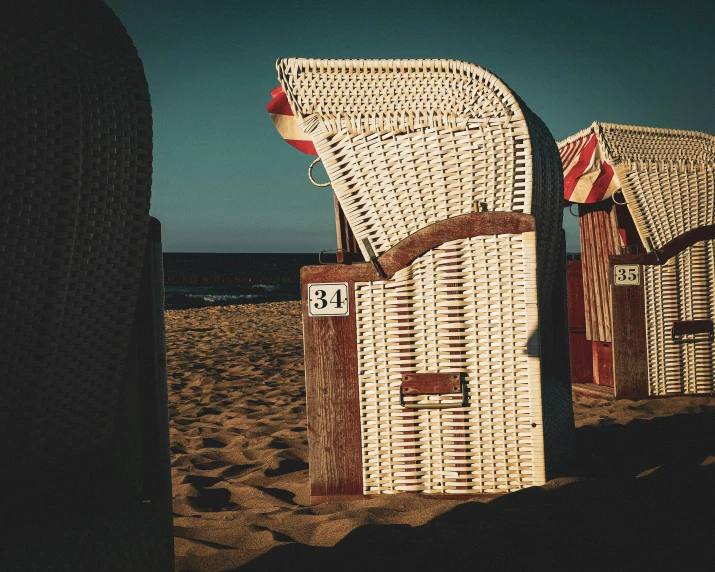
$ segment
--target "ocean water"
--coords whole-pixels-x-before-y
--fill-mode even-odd
[[[166,309],[178,309],[293,300],[300,300],[300,267],[318,264],[318,254],[205,253],[164,253],[163,257],[165,281]]]

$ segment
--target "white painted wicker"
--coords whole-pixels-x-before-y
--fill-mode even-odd
[[[475,211],[475,202],[490,211],[524,212],[536,216],[541,280],[550,285],[556,262],[555,253],[562,221],[562,168],[556,145],[546,126],[499,78],[481,67],[453,60],[326,60],[290,58],[277,60],[278,77],[301,129],[310,134],[346,216],[366,259],[370,256],[362,242],[367,237],[378,256],[419,229],[439,220]]]
[[[475,65],[447,60],[323,60],[291,59],[277,61],[278,76],[301,128],[312,137],[342,207],[366,258],[371,254],[362,241],[366,239],[378,255],[432,223],[476,210],[524,212],[535,216],[536,232],[471,238],[449,242],[427,252],[388,281],[355,284],[365,494],[416,491],[430,493],[504,492],[545,482],[547,472],[546,459],[554,466],[570,439],[573,426],[570,396],[559,382],[548,403],[542,399],[542,370],[553,345],[541,343],[540,328],[552,318],[538,299],[549,300],[558,260],[563,188],[558,150],[547,128],[497,76]],[[468,406],[445,409],[407,409],[400,404],[399,390],[402,373],[463,373],[469,392]],[[451,396],[421,397],[419,403],[448,402]],[[544,442],[546,424],[550,441]]]
[[[536,289],[535,234],[529,233],[453,241],[428,252],[388,282],[356,284],[359,371],[361,391],[364,483],[365,493],[412,491],[435,493],[499,492],[545,482],[545,474]],[[449,409],[405,409],[398,402],[402,374],[409,372],[464,373],[470,398],[468,407]],[[408,401],[430,402],[456,399],[439,396],[404,398]]]

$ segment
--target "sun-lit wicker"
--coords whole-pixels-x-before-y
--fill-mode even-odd
[[[597,123],[559,143],[559,148],[595,132],[605,158],[612,166],[643,244],[650,250],[659,248],[682,234],[703,226],[715,224],[715,136],[699,132]],[[715,343],[675,344],[671,339],[671,327],[674,321],[715,320],[715,241],[709,240],[698,243],[686,249],[662,266],[644,265],[646,330],[647,340],[649,391],[651,395],[709,393],[715,390]]]
[[[543,339],[543,328],[552,318],[537,301],[549,299],[558,260],[562,207],[562,176],[557,147],[547,128],[501,80],[483,68],[451,60],[327,60],[285,59],[277,61],[278,77],[301,129],[310,134],[348,221],[366,258],[371,256],[364,239],[378,256],[418,230],[438,221],[477,210],[519,212],[535,216],[536,232],[477,237],[449,242],[427,252],[388,281],[356,283],[356,301],[363,452],[364,490],[366,494],[412,491],[436,493],[502,492],[545,482],[548,467],[566,447],[573,426],[569,396],[558,381],[552,380],[564,409],[542,395],[542,379],[552,354],[551,332]],[[470,398],[468,407],[445,409],[405,409],[399,403],[400,378],[406,372],[462,372],[466,377]],[[421,399],[425,403],[450,399],[434,396]]]

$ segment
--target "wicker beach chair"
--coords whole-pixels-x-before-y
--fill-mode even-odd
[[[326,169],[343,215],[366,263],[302,268],[311,491],[314,501],[407,491],[434,494],[501,493],[544,483],[567,446],[573,426],[566,355],[558,354],[565,344],[563,282],[565,258],[561,224],[561,173],[556,144],[541,120],[496,76],[472,64],[447,60],[328,60],[286,59],[277,62],[278,78],[300,132],[309,138]]]
[[[8,528],[0,539],[0,569],[29,571],[173,570],[173,546],[163,314],[163,294],[160,225],[149,217],[152,146],[151,106],[142,64],[125,29],[104,2],[83,0],[59,2],[30,0],[0,6],[0,318],[0,417],[2,421],[0,483],[5,494],[3,516]]]
[[[586,310],[590,339],[609,338],[613,345],[614,392],[616,396],[631,397],[710,394],[715,390],[715,342],[712,336],[715,307],[715,136],[697,132],[597,123],[559,143],[564,170],[566,199],[579,204],[584,272]]]

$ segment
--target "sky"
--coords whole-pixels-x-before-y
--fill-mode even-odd
[[[277,82],[275,62],[280,57],[389,59],[406,58],[441,58],[461,60],[487,68],[508,84],[547,125],[557,142],[597,121],[702,131],[715,135],[715,1],[644,2],[478,1],[326,1],[306,0],[258,2],[239,0],[105,0],[127,28],[143,61],[152,100],[154,128],[154,168],[151,214],[162,222],[164,252],[313,252],[336,247],[331,188],[315,188],[308,180],[307,169],[313,158],[284,143],[264,109]],[[568,251],[579,251],[577,219],[565,213]],[[327,176],[316,167],[316,177]]]

